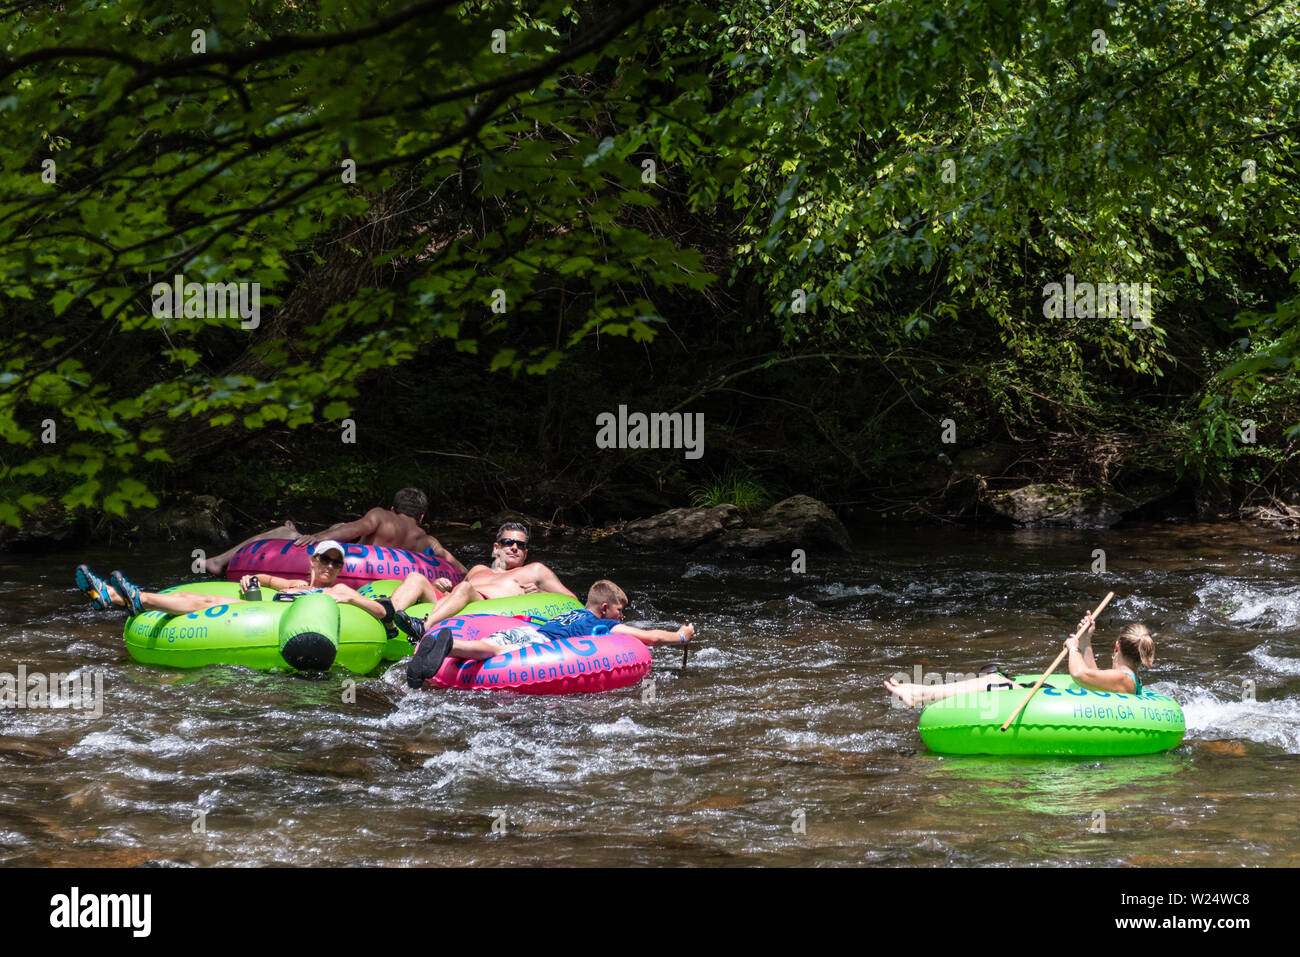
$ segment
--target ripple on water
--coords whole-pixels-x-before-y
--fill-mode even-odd
[[[613,722],[602,724],[592,724],[591,729],[592,733],[599,737],[605,738],[610,737],[638,738],[655,733],[650,730],[638,724],[626,715]]]
[[[1279,748],[1290,754],[1300,753],[1300,700],[1292,698],[1246,701],[1221,698],[1208,688],[1193,688],[1182,692],[1180,696],[1189,736],[1207,739],[1244,739]]]
[[[118,732],[92,732],[67,751],[71,757],[119,752],[151,754],[163,757],[191,756],[203,752],[212,742],[189,740],[173,734],[168,734],[143,740]]]
[[[879,596],[885,594],[885,590],[878,584],[873,584],[868,586],[846,585],[837,581],[821,587],[820,591],[822,596],[827,599],[837,599],[864,596]]]
[[[1300,658],[1294,657],[1281,657],[1271,654],[1272,650],[1270,643],[1265,643],[1251,650],[1248,654],[1264,669],[1277,674],[1288,675],[1300,675]]]
[[[857,556],[815,560],[809,573],[792,575],[789,564],[590,550],[561,543],[546,558],[568,581],[613,576],[634,596],[636,616],[661,625],[690,617],[703,627],[682,673],[680,648],[654,649],[656,701],[649,706],[638,689],[560,698],[463,691],[408,692],[402,663],[359,681],[355,702],[340,704],[341,674],[314,682],[227,666],[184,672],[135,664],[123,655],[120,619],[68,606],[67,570],[47,582],[37,562],[0,570],[19,587],[0,598],[0,653],[46,670],[104,669],[106,705],[102,717],[62,711],[4,712],[0,759],[0,862],[26,864],[73,863],[88,845],[102,849],[100,860],[131,865],[145,860],[205,865],[418,864],[1012,864],[1047,846],[1051,863],[1118,865],[1139,854],[1158,863],[1300,863],[1293,811],[1300,797],[1289,754],[1300,753],[1300,592],[1285,563],[1262,562],[1247,533],[1037,531],[1013,535],[891,530]],[[1109,631],[1128,618],[1157,624],[1158,661],[1148,685],[1185,703],[1190,746],[1167,755],[1112,760],[949,758],[927,752],[916,731],[916,712],[894,709],[879,683],[895,671],[970,673],[989,660],[1029,672],[1041,669],[1104,584],[1083,570],[1095,546],[1104,544],[1119,570]],[[1091,808],[1113,806],[1122,844],[1085,837]],[[510,839],[491,838],[489,816],[510,808]],[[109,566],[120,556],[92,549],[74,559]],[[209,811],[207,841],[191,832],[195,810]],[[1242,702],[1240,679],[1255,676],[1260,701]],[[157,559],[155,581],[175,580],[175,561]],[[807,835],[792,833],[791,817],[806,808]]]
[[[425,769],[449,771],[455,779],[469,777],[499,784],[502,780],[529,786],[567,784],[610,769],[612,765],[609,750],[583,756],[553,738],[519,733],[508,728],[495,728],[472,734],[465,749],[443,751],[424,762]]]
[[[1257,583],[1215,577],[1195,592],[1201,605],[1191,613],[1192,623],[1197,624],[1205,621],[1240,626],[1245,625],[1265,631],[1292,631],[1300,626],[1300,586],[1287,587],[1269,583]]]
[[[701,579],[723,580],[734,579],[742,579],[747,582],[794,582],[795,576],[787,566],[758,564],[737,565],[729,567],[702,562],[689,562],[679,578],[684,580]]]

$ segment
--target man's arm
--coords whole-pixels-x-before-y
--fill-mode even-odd
[[[541,591],[563,594],[576,598],[577,596],[562,584],[556,575],[546,566],[540,563],[535,563],[536,573],[536,583]]]
[[[657,629],[642,629],[620,623],[612,628],[610,632],[628,634],[651,646],[670,644],[687,644],[695,634],[695,626],[688,622],[676,632]]]
[[[374,533],[378,528],[385,510],[377,507],[372,509],[359,519],[351,522],[338,523],[322,532],[301,536],[294,541],[296,546],[312,545],[330,539],[342,542],[349,542]]]
[[[437,539],[430,535],[428,538],[428,543],[426,547],[432,550],[436,558],[453,566],[464,575],[468,571],[461,562],[440,543]]]

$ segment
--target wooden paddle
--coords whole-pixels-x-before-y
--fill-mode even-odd
[[[1012,714],[1001,727],[1000,731],[1005,731],[1029,702],[1039,688],[1065,657],[1070,649],[1063,647],[1062,651],[1046,672],[1042,675]],[[1113,592],[1108,592],[1092,614],[1092,619],[1095,624],[1098,617],[1113,597]],[[1080,637],[1086,628],[1086,624],[1072,636],[1076,639]]]

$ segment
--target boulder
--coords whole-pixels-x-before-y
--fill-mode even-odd
[[[1012,490],[993,491],[984,489],[981,502],[998,514],[1020,525],[1061,526],[1080,528],[1107,528],[1119,522],[1123,515],[1160,498],[1167,490],[1156,486],[1138,488],[1126,493],[1111,489],[1082,488],[1056,483],[1036,483]]]
[[[56,505],[49,505],[38,508],[34,513],[24,513],[21,526],[17,528],[0,523],[0,546],[17,550],[36,550],[72,544],[84,537],[83,522]]]
[[[716,538],[726,530],[742,523],[738,508],[730,503],[707,508],[675,508],[647,518],[627,523],[620,534],[631,544],[642,546],[689,549]]]
[[[852,551],[852,541],[845,527],[827,505],[809,496],[796,495],[775,504],[756,519],[751,528],[740,528],[729,531],[707,545],[707,550],[750,554],[786,552],[794,548],[827,548],[842,552]]]
[[[141,531],[148,537],[160,536],[167,539],[221,545],[229,543],[229,536],[226,530],[227,519],[226,510],[220,500],[211,495],[197,495],[190,503],[173,505],[150,512],[140,522]]]

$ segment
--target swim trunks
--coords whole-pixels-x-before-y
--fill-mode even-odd
[[[525,625],[494,633],[485,640],[493,643],[518,647],[530,645],[548,640],[536,627]]]

